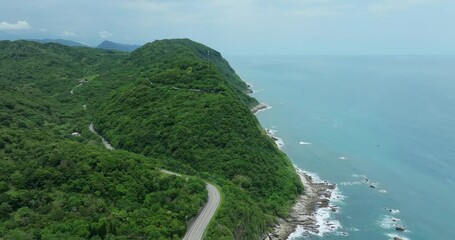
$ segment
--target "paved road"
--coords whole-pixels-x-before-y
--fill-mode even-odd
[[[198,240],[202,239],[204,233],[210,221],[213,217],[217,208],[218,208],[220,201],[220,194],[218,190],[214,185],[207,183],[206,188],[208,191],[208,200],[206,204],[200,212],[197,217],[192,223],[184,236],[183,240]],[[181,176],[180,174],[172,172],[167,170],[161,169],[161,172],[172,175]]]
[[[220,201],[220,194],[218,190],[213,184],[207,183],[206,188],[208,191],[208,200],[207,202],[196,218],[189,227],[183,239],[184,240],[201,240],[206,229],[210,221],[213,217],[217,208],[218,208]],[[103,143],[106,148],[110,150],[114,149],[109,142],[96,132],[93,126],[93,122],[89,126],[89,130],[101,137]],[[175,173],[167,170],[161,169],[161,172],[172,175],[181,176],[181,174]]]
[[[214,215],[217,208],[218,208],[220,201],[220,194],[216,187],[211,184],[207,183],[206,187],[208,191],[208,200],[206,204],[195,220],[189,228],[184,236],[183,240],[198,240],[202,239],[204,233],[210,221]]]
[[[115,150],[115,148],[103,137],[97,132],[96,131],[94,128],[93,124],[92,122],[89,126],[89,130],[100,137],[102,141],[102,142],[106,149],[111,150]]]

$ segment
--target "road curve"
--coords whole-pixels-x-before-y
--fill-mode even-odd
[[[201,240],[206,229],[210,221],[213,217],[219,205],[220,201],[220,194],[218,190],[213,184],[207,183],[206,188],[208,191],[208,201],[199,213],[197,217],[188,228],[183,240]],[[181,174],[175,173],[167,170],[161,169],[161,172],[172,175],[181,176]]]
[[[199,213],[196,218],[189,227],[183,239],[184,240],[201,240],[206,229],[210,221],[213,217],[220,203],[220,193],[216,187],[210,183],[206,183],[206,188],[208,192],[208,201]],[[89,126],[90,131],[97,135],[101,138],[104,145],[107,149],[112,150],[114,149],[107,140],[97,133],[93,126],[93,122]],[[161,169],[161,172],[172,175],[181,176],[181,174],[175,173],[167,170]]]
[[[202,239],[204,233],[210,221],[213,217],[219,205],[220,201],[220,194],[218,190],[213,184],[207,183],[206,188],[208,191],[208,200],[206,204],[200,212],[194,222],[191,224],[184,237],[183,240],[198,240]]]

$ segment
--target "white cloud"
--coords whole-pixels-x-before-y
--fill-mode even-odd
[[[107,31],[103,30],[104,31],[99,32],[99,36],[103,39],[109,38],[109,37],[113,36],[113,34]]]
[[[368,10],[372,12],[382,12],[399,11],[406,10],[413,7],[421,5],[426,5],[439,3],[441,1],[437,0],[382,0],[382,1],[368,5]]]
[[[31,28],[27,21],[23,21],[25,20],[20,20],[15,23],[1,22],[0,23],[0,31],[3,30],[22,30],[29,29]]]
[[[74,36],[77,35],[73,32],[66,30],[61,34],[64,36]]]

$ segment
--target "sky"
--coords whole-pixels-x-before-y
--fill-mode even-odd
[[[130,44],[142,44],[159,39],[178,38],[189,38],[207,45],[220,51],[225,54],[294,54],[298,55],[333,54],[455,54],[455,0],[215,0],[79,0],[75,1],[59,0],[0,0],[0,40],[33,39],[67,39],[94,46],[105,40]]]

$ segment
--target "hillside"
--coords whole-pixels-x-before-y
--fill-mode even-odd
[[[250,109],[258,102],[246,94],[248,89],[220,53],[203,45],[186,39],[156,41],[145,45],[130,53],[113,52],[99,49],[71,48],[54,44],[41,44],[22,41],[14,42],[0,41],[0,81],[5,113],[1,115],[2,130],[0,187],[5,185],[0,196],[11,200],[16,191],[32,191],[53,196],[54,200],[44,201],[39,210],[28,200],[2,207],[1,223],[8,227],[0,230],[0,236],[8,239],[15,234],[71,234],[72,225],[55,229],[48,229],[58,225],[49,209],[63,198],[74,193],[80,199],[100,198],[104,203],[105,209],[92,218],[70,208],[62,216],[69,221],[79,221],[80,237],[107,236],[154,236],[168,238],[181,238],[185,230],[184,222],[196,213],[207,196],[201,179],[220,185],[224,199],[206,235],[206,239],[256,239],[266,231],[277,216],[285,216],[302,187],[289,160],[264,132]],[[109,152],[101,147],[99,141],[87,128],[89,122],[120,151]],[[81,165],[85,173],[77,175],[81,180],[57,170],[68,163]],[[195,176],[186,182],[177,177],[163,176],[158,171],[158,167]],[[49,219],[47,226],[17,222],[22,216]],[[36,186],[13,180],[19,175],[31,182],[41,183]],[[154,205],[156,211],[149,211],[152,202],[170,193],[172,202],[165,197]],[[37,178],[33,178],[36,165],[47,170]],[[103,187],[101,196],[91,189],[95,186]],[[120,224],[125,217],[131,220],[130,225]],[[72,137],[71,132],[81,132],[81,137]],[[113,214],[113,208],[126,215]],[[173,212],[170,216],[161,217],[167,211]],[[43,147],[38,153],[33,146]],[[52,157],[46,154],[54,152],[59,153]],[[54,178],[61,179],[57,182],[47,181]],[[76,203],[85,206],[84,199]],[[148,183],[158,181],[156,187]],[[39,215],[26,215],[31,211]],[[133,235],[127,235],[130,227]],[[71,168],[72,173],[80,168]],[[125,179],[125,183],[114,179]],[[162,219],[159,223],[152,219]],[[147,195],[151,201],[147,204]]]
[[[86,45],[81,43],[69,40],[63,39],[31,39],[28,41],[32,41],[42,43],[56,43],[67,46],[76,47],[90,47]]]
[[[117,43],[110,41],[106,40],[102,42],[101,42],[96,48],[108,50],[115,50],[120,51],[131,52],[140,47],[140,45],[133,45]]]
[[[128,238],[179,239],[184,235],[188,218],[195,215],[207,198],[205,184],[199,179],[186,179],[163,174],[157,169],[170,166],[179,166],[178,162],[166,158],[154,159],[122,151],[108,152],[101,146],[99,138],[88,131],[89,117],[83,107],[84,101],[78,94],[70,95],[70,90],[79,83],[80,79],[93,79],[95,74],[99,74],[122,59],[122,55],[107,52],[103,50],[77,49],[56,44],[42,44],[24,41],[13,42],[0,41],[0,227],[0,239],[81,239],[114,236]],[[80,136],[72,136],[72,132],[80,132]]]

